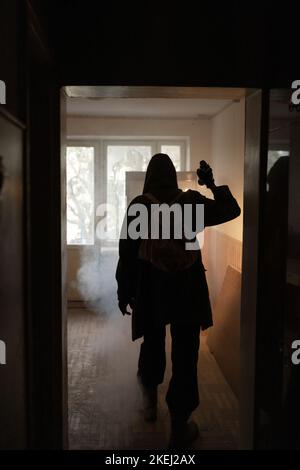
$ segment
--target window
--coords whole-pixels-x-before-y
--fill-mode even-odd
[[[75,140],[69,141],[66,159],[67,181],[67,244],[75,246],[90,245],[96,245],[99,241],[95,237],[95,227],[98,222],[96,218],[96,209],[98,205],[104,203],[108,204],[105,219],[105,240],[100,240],[100,246],[115,245],[118,239],[126,209],[126,172],[145,172],[152,155],[156,153],[167,153],[172,160],[177,171],[186,170],[186,141],[181,139],[158,138],[136,139],[123,138],[119,139]]]
[[[71,146],[67,148],[66,175],[67,189],[66,193],[67,197],[67,243],[71,245],[90,245],[94,243],[94,152],[94,147],[90,146]]]

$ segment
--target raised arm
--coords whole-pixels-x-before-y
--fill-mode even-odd
[[[236,200],[233,196],[228,186],[227,185],[217,186],[215,184],[211,167],[206,162],[202,161],[197,172],[199,179],[198,181],[200,185],[206,185],[212,192],[214,196],[214,200],[203,196],[199,192],[199,203],[204,204],[204,226],[211,226],[221,224],[232,220],[240,215],[241,210]]]
[[[211,189],[214,195],[214,199],[207,198],[205,197],[202,202],[204,205],[204,226],[212,226],[224,223],[234,219],[240,215],[241,210],[236,200],[233,196],[227,184],[222,186],[215,186]]]

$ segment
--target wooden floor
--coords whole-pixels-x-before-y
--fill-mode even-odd
[[[170,377],[169,336],[167,341],[168,359],[165,381],[159,388],[159,416],[156,423],[150,424],[144,422],[141,411],[141,393],[136,380],[137,360],[140,342],[131,343],[130,328],[130,317],[123,317],[118,312],[115,303],[110,301],[110,306],[108,310],[99,305],[97,312],[81,309],[70,309],[68,326],[69,356],[69,440],[71,449],[165,449],[167,444],[169,429],[168,411],[165,402],[165,394]],[[199,363],[200,405],[193,415],[200,428],[200,436],[193,446],[194,449],[237,449],[238,419],[238,405],[236,399],[205,344],[205,337],[201,336],[201,350]],[[112,292],[108,288],[106,295],[111,299]]]

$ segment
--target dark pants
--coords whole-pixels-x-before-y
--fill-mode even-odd
[[[199,397],[197,375],[197,371],[198,353],[200,341],[200,326],[197,325],[171,324],[172,350],[171,356],[172,360],[172,375],[167,394],[166,399],[171,415],[179,419],[188,419],[191,413],[199,404]],[[148,331],[144,336],[144,340],[141,346],[138,367],[138,372],[144,385],[149,387],[158,385],[163,382],[164,374],[166,365],[165,342],[165,326]]]

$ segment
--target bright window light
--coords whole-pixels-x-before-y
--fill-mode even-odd
[[[66,175],[67,185],[67,243],[70,245],[90,245],[94,244],[94,147],[78,146],[69,146],[67,150]]]

